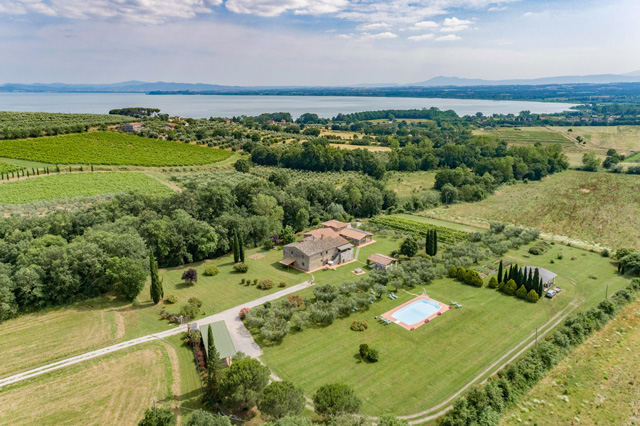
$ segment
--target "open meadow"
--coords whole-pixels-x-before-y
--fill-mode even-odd
[[[640,151],[640,126],[585,126],[569,127],[555,126],[550,128],[551,131],[560,133],[574,139],[581,136],[586,143],[584,146],[587,150],[596,151],[605,154],[608,149],[615,149],[626,155],[631,151]]]
[[[385,177],[387,188],[392,190],[399,196],[407,196],[421,192],[432,190],[435,183],[435,172],[427,171],[420,171],[416,172],[389,172]]]
[[[326,327],[311,326],[301,332],[293,332],[278,344],[264,344],[262,360],[280,376],[301,386],[309,396],[319,387],[330,382],[350,383],[363,401],[363,413],[373,415],[389,413],[407,415],[429,408],[443,401],[486,370],[496,360],[525,340],[529,339],[538,327],[542,329],[556,314],[578,308],[582,309],[597,303],[605,297],[606,287],[612,292],[626,285],[626,278],[619,276],[608,258],[580,249],[554,244],[548,252],[540,256],[526,255],[525,248],[507,253],[502,259],[524,265],[542,266],[558,273],[556,283],[564,289],[561,295],[551,300],[545,298],[535,305],[487,288],[474,288],[448,278],[437,279],[429,285],[415,287],[411,292],[417,294],[425,292],[433,298],[446,304],[456,301],[462,308],[450,310],[430,323],[411,331],[393,324],[385,325],[374,318],[414,298],[410,293],[399,291],[397,301],[384,297],[364,311],[355,312]],[[366,343],[380,352],[380,362],[373,364],[359,362],[357,355],[359,343]],[[350,324],[356,320],[368,322],[369,328],[362,332],[351,331]],[[333,282],[318,274],[315,281],[319,285]],[[299,293],[305,297],[314,297],[311,288]],[[493,259],[481,263],[485,265],[497,259]]]
[[[0,183],[0,203],[13,204],[24,204],[37,201],[48,200],[58,200],[79,197],[85,197],[103,194],[112,194],[126,192],[136,192],[151,195],[161,196],[168,195],[173,192],[170,188],[151,177],[139,172],[97,172],[95,173],[66,173],[50,175],[43,175],[5,183]]]
[[[636,230],[640,227],[640,181],[637,176],[620,174],[567,171],[560,174],[551,175],[538,182],[521,183],[499,189],[495,194],[480,202],[459,204],[439,208],[431,212],[436,217],[456,219],[472,219],[484,221],[499,221],[533,227],[547,233],[567,236],[574,239],[598,243],[611,248],[630,247],[640,248]]]
[[[172,141],[151,139],[125,134],[113,132],[91,132],[76,134],[20,140],[0,141],[0,157],[5,157],[36,161],[52,164],[86,164],[109,165],[164,166],[172,166],[206,164],[224,160],[233,154],[229,151]]]
[[[640,302],[635,302],[628,306],[612,321],[577,348],[524,396],[518,406],[507,412],[500,424],[504,426],[519,425],[530,425],[547,426],[576,424],[595,425],[636,425],[640,419],[639,403],[640,399],[640,388],[638,384],[640,377],[637,367],[640,362]]]
[[[128,349],[95,359],[87,361],[0,389],[0,425],[57,425],[64,424],[103,425],[111,424],[134,425],[142,418],[145,410],[152,406],[153,397],[160,401],[169,401],[181,387],[174,385],[173,369],[178,370],[178,362],[175,350],[164,343],[155,342]],[[41,351],[41,346],[32,350]],[[45,339],[35,339],[41,343]]]

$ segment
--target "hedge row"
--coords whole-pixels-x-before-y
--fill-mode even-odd
[[[567,318],[562,326],[537,346],[517,361],[501,371],[481,386],[477,386],[455,401],[452,409],[439,420],[440,426],[485,425],[497,425],[506,409],[512,406],[574,348],[583,342],[595,331],[601,328],[618,313],[621,308],[635,299],[640,291],[640,279],[636,278],[624,289],[617,291],[612,297],[601,302],[596,306]]]

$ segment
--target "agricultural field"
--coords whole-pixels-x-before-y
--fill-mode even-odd
[[[580,126],[578,127],[550,127],[551,131],[574,138],[581,136],[586,142],[585,148],[589,150],[605,154],[607,150],[613,148],[626,155],[631,151],[640,151],[640,126]]]
[[[16,139],[30,137],[37,137],[41,136],[83,132],[88,130],[92,127],[125,123],[133,121],[132,117],[118,115],[96,114],[75,114],[53,113],[27,112],[0,112],[0,139]]]
[[[331,146],[342,149],[354,150],[357,149],[364,149],[373,152],[390,152],[392,148],[378,145],[360,145],[344,144],[330,143]]]
[[[385,178],[387,188],[392,190],[399,196],[407,196],[421,192],[432,190],[435,183],[435,172],[418,171],[416,172],[388,172]]]
[[[584,241],[598,243],[611,248],[628,247],[640,248],[636,230],[640,227],[640,181],[636,176],[620,174],[567,171],[544,178],[542,182],[532,182],[507,186],[499,190],[495,194],[480,202],[452,205],[446,208],[438,208],[431,212],[435,217],[489,221],[501,221],[536,228],[544,232]]]
[[[172,190],[155,179],[139,172],[96,172],[94,173],[66,173],[34,177],[0,184],[0,204],[23,204],[46,200],[58,200],[79,197],[87,197],[102,194],[109,194],[125,192],[136,192],[159,196],[172,194]]]
[[[37,161],[53,164],[87,164],[110,165],[160,166],[173,166],[207,164],[223,160],[232,155],[230,151],[170,141],[150,139],[131,135],[112,132],[93,132],[22,140],[4,141],[0,142],[0,157],[5,157]]]
[[[437,279],[430,284],[414,288],[412,292],[419,295],[424,289],[429,296],[444,303],[458,302],[463,308],[450,310],[430,323],[411,332],[394,324],[384,325],[373,318],[412,299],[413,295],[399,290],[397,301],[384,297],[370,306],[367,311],[356,312],[325,327],[310,326],[303,331],[290,333],[280,344],[263,344],[263,360],[279,376],[301,386],[309,396],[320,386],[329,382],[350,383],[363,401],[363,413],[371,415],[392,414],[407,415],[429,408],[443,401],[476,377],[487,377],[487,367],[524,341],[533,338],[537,326],[541,329],[557,314],[594,305],[605,297],[606,285],[611,293],[627,285],[627,279],[618,275],[610,260],[595,253],[561,245],[554,245],[545,255],[533,256],[526,254],[526,247],[507,253],[504,261],[545,267],[559,274],[555,282],[565,290],[554,299],[544,299],[534,305],[490,289],[470,287],[448,278]],[[357,362],[357,355],[359,343],[366,343],[380,352],[380,362],[373,364]],[[361,333],[350,330],[351,323],[357,320],[368,322],[369,328]],[[311,288],[299,293],[305,297],[313,297]],[[326,283],[320,276],[315,276],[318,284]],[[492,264],[496,259],[484,261]]]
[[[162,343],[150,343],[142,346],[131,348],[102,357],[87,361],[0,389],[0,424],[25,425],[81,424],[86,425],[124,424],[131,425],[136,424],[143,417],[144,411],[150,407],[154,397],[161,402],[171,400],[174,390],[180,390],[173,387],[172,356],[170,352],[175,350]],[[34,339],[41,343],[44,339]],[[29,337],[37,336],[30,332]],[[177,371],[177,359],[174,365]]]
[[[549,426],[561,424],[614,425],[636,425],[640,419],[640,388],[638,384],[640,375],[636,367],[640,362],[640,302],[635,302],[626,307],[616,318],[578,347],[543,379],[522,399],[520,403],[506,414],[501,422],[502,426],[521,425],[530,425]]]
[[[402,217],[398,216],[382,216],[371,219],[369,222],[381,227],[392,229],[411,234],[422,236],[426,236],[427,231],[437,230],[439,242],[454,244],[467,238],[468,233],[459,229],[455,229],[445,226],[439,226],[424,220],[414,220],[409,214]]]
[[[0,175],[7,173],[16,172],[22,169],[23,167],[10,163],[2,161],[0,161]]]
[[[502,127],[495,129],[487,130],[485,129],[472,131],[476,135],[484,135],[497,137],[505,141],[510,145],[532,145],[539,142],[543,144],[559,144],[570,147],[576,144],[570,137],[566,136],[559,132],[546,127],[518,127],[512,128]]]

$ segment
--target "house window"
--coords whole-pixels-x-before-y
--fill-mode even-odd
[[[305,266],[305,264],[306,263],[302,262],[302,266]]]

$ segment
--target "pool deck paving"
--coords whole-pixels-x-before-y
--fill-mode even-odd
[[[428,323],[451,308],[451,307],[431,298],[427,294],[423,294],[416,297],[381,315],[381,317],[386,319],[410,331],[412,331],[418,327]],[[425,300],[435,302],[440,306],[440,309],[429,316],[413,324],[407,324],[393,317],[393,314],[402,309],[420,300]]]

